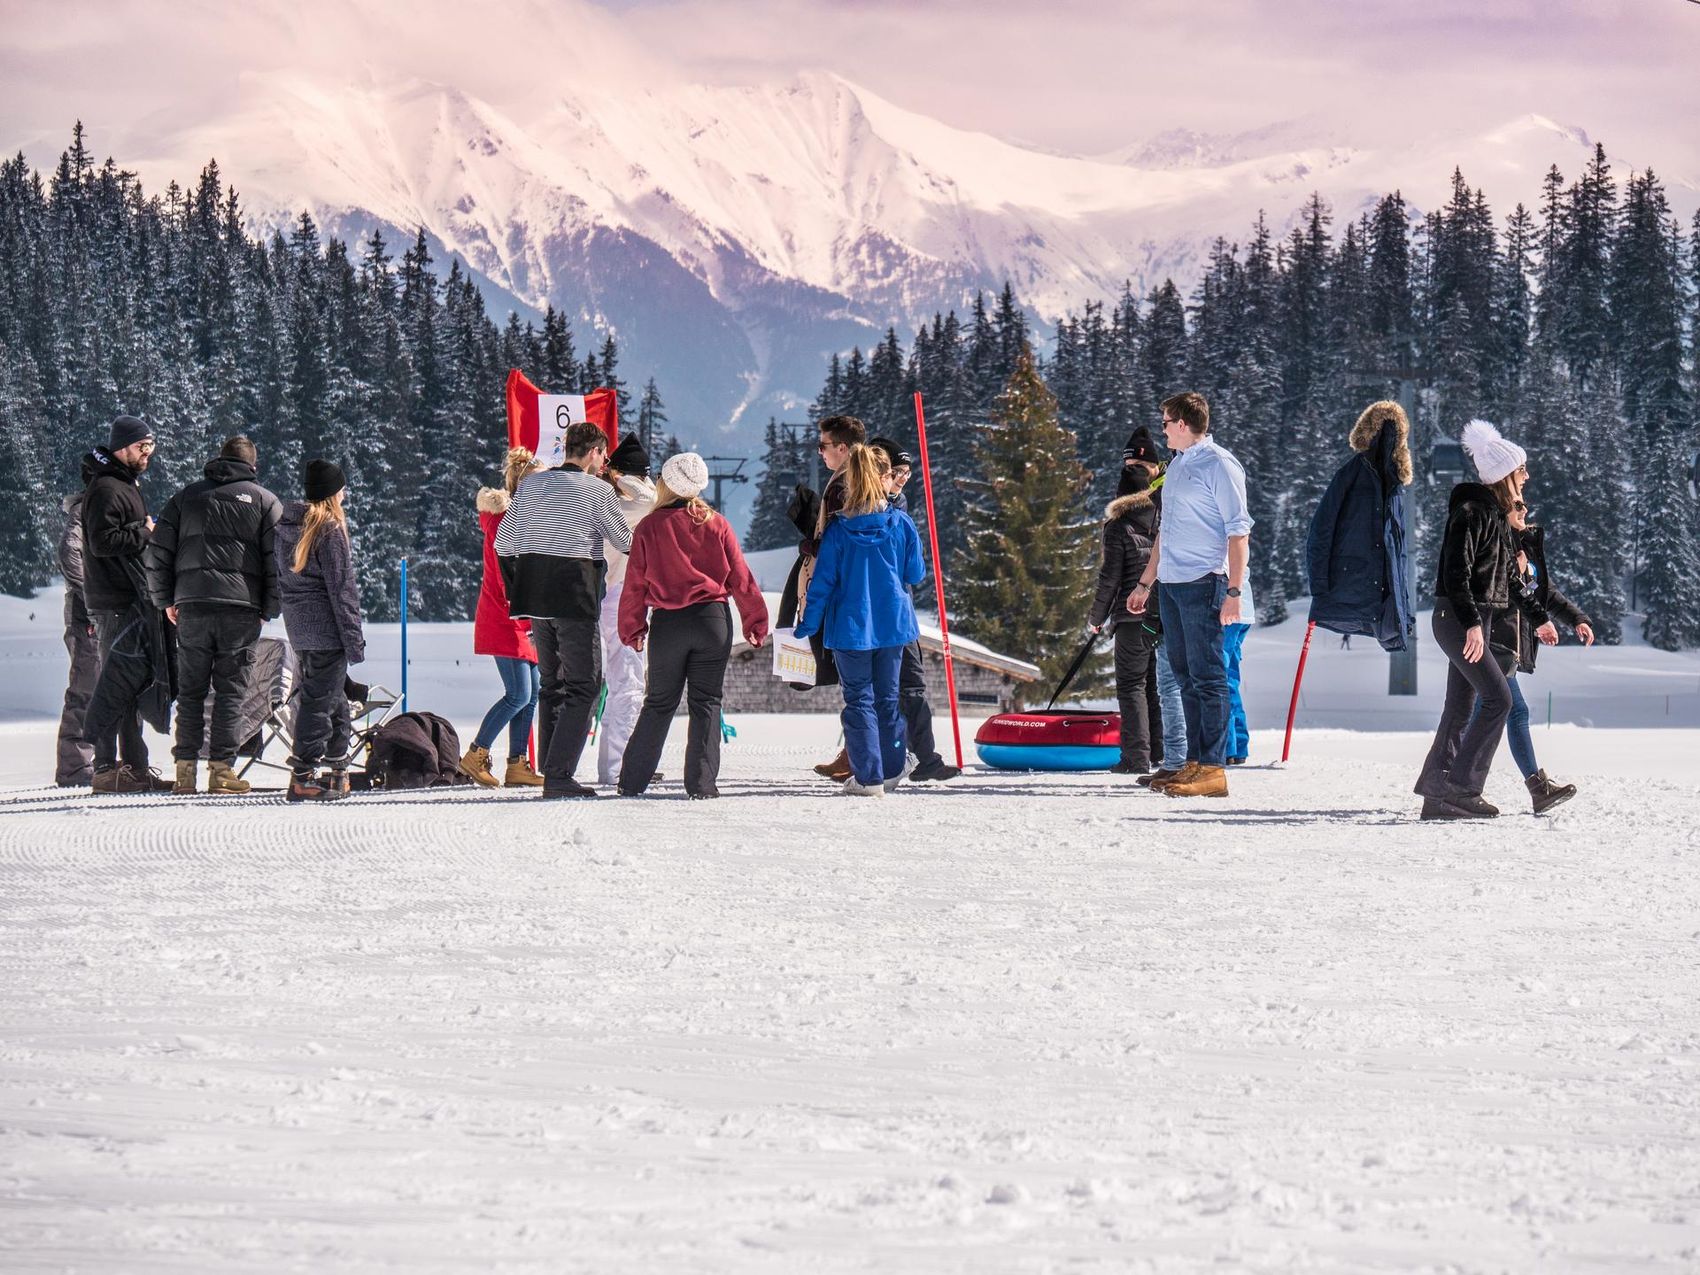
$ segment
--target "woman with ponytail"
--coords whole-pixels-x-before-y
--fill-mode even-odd
[[[639,652],[648,647],[647,685],[642,709],[623,754],[617,790],[624,796],[641,795],[653,779],[677,704],[688,689],[688,733],[683,775],[686,792],[691,799],[716,799],[721,743],[720,712],[733,632],[728,597],[736,600],[745,638],[754,649],[763,646],[769,630],[767,606],[728,522],[699,498],[709,480],[706,462],[696,453],[682,453],[667,459],[655,488],[655,507],[634,527],[618,612],[619,640]]]
[[[475,614],[474,652],[493,657],[503,686],[504,696],[487,711],[471,746],[459,764],[460,771],[483,786],[541,786],[543,782],[526,757],[539,691],[537,653],[530,637],[530,620],[510,617],[506,590],[494,548],[496,535],[518,484],[537,467],[532,451],[517,446],[508,450],[502,488],[481,488],[476,499],[483,539],[483,572]],[[508,757],[504,777],[499,782],[491,769],[490,746],[505,725],[508,737]]]
[[[288,801],[327,800],[346,796],[350,722],[344,687],[349,666],[363,661],[365,652],[362,619],[344,510],[345,479],[338,465],[315,459],[305,466],[304,500],[286,505],[275,539],[283,620],[300,665],[300,698],[296,714]],[[317,775],[317,767],[328,761],[329,774]]]
[[[818,634],[836,659],[845,705],[841,718],[852,771],[842,790],[849,795],[879,796],[896,787],[903,777],[906,737],[898,694],[903,647],[918,639],[919,629],[909,591],[926,578],[917,528],[905,512],[889,508],[879,452],[860,443],[852,446],[842,471],[846,494],[842,512],[825,527],[803,614],[794,632],[801,639]]]

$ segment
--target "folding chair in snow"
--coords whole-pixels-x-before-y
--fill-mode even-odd
[[[258,766],[287,773],[294,740],[293,735],[300,694],[297,662],[286,640],[262,638],[257,646],[254,670],[250,682],[250,698],[260,709],[259,724],[238,755],[246,758],[237,773],[245,777],[251,768]],[[382,686],[367,686],[345,678],[345,694],[348,699],[351,728],[350,745],[350,769],[351,787],[370,788],[370,761],[372,741],[378,729],[399,709],[399,696]],[[275,743],[279,746],[275,761],[265,756]]]

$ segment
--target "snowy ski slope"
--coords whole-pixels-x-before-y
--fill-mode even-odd
[[[727,753],[721,803],[688,805],[671,784],[654,800],[549,805],[506,792],[442,792],[291,810],[278,799],[95,798],[40,787],[54,723],[14,705],[58,676],[51,639],[15,608],[0,616],[0,930],[0,1268],[8,1272],[561,1271],[581,1272],[1692,1271],[1700,1261],[1699,783],[1695,728],[1539,730],[1543,761],[1584,791],[1547,819],[1525,814],[1508,768],[1489,789],[1513,814],[1487,827],[1420,826],[1407,788],[1425,741],[1412,731],[1304,729],[1292,766],[1236,771],[1227,802],[1176,804],[1103,777],[971,774],[956,783],[858,804],[832,796],[804,768],[834,745],[831,718],[744,718]],[[452,665],[450,634],[414,670],[416,696],[468,723],[495,691],[483,667]],[[1681,660],[1628,647],[1587,659],[1672,680]],[[1273,683],[1296,649],[1277,633],[1255,646],[1248,674]],[[1343,679],[1360,654],[1317,648],[1318,670]],[[1254,764],[1279,747],[1266,718],[1254,738]],[[1552,684],[1582,689],[1561,649]]]

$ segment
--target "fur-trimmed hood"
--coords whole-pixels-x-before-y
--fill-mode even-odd
[[[477,497],[477,508],[480,513],[504,514],[510,506],[510,498],[505,489],[485,487],[479,490]]]
[[[1112,499],[1105,508],[1105,522],[1112,522],[1131,512],[1150,507],[1153,503],[1150,489],[1132,493]]]
[[[1385,423],[1391,422],[1397,427],[1397,443],[1393,459],[1401,485],[1409,485],[1413,479],[1413,465],[1408,443],[1410,427],[1408,418],[1399,403],[1392,401],[1380,401],[1371,404],[1361,413],[1350,433],[1349,443],[1354,452],[1365,453],[1373,447]]]

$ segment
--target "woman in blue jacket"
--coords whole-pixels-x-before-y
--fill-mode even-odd
[[[841,718],[853,774],[842,790],[849,795],[879,796],[896,787],[903,777],[907,741],[899,701],[899,678],[903,648],[918,639],[918,625],[909,591],[926,577],[917,528],[906,513],[889,508],[877,450],[855,444],[843,470],[846,488],[844,509],[825,528],[803,615],[794,632],[801,639],[820,633],[824,646],[835,654],[845,706]]]

